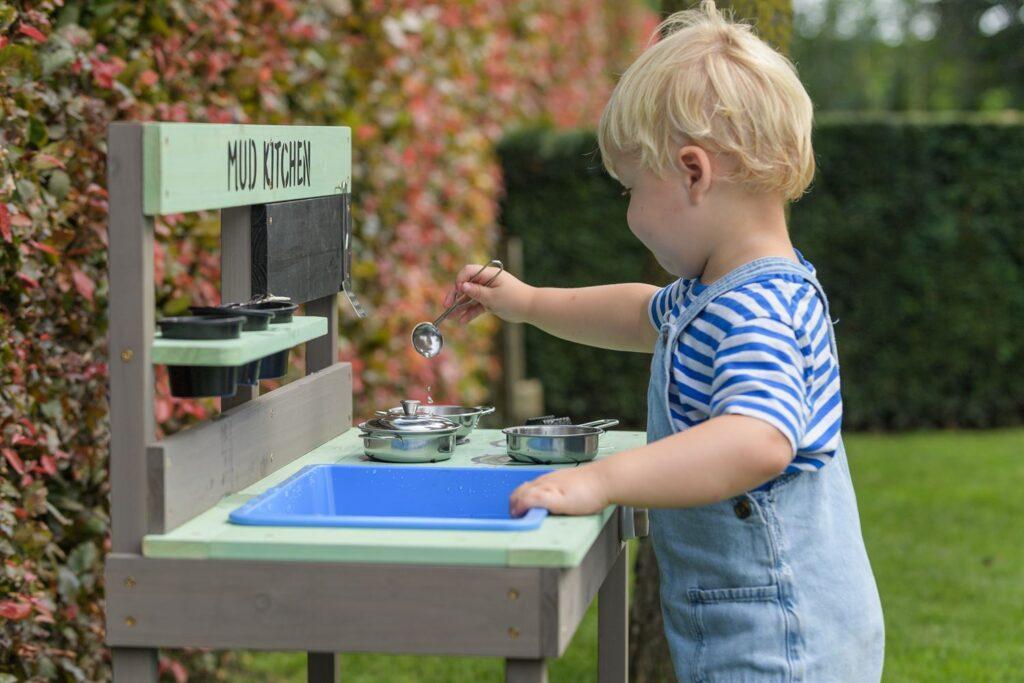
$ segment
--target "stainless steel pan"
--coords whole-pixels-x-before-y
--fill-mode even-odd
[[[605,419],[577,425],[536,425],[511,427],[502,430],[506,437],[506,447],[509,457],[519,462],[535,464],[576,464],[592,460],[598,452],[600,435],[604,433],[604,429],[619,424],[618,419]]]

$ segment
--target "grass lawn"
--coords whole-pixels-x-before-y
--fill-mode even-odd
[[[1024,675],[1024,429],[982,432],[939,432],[899,435],[852,435],[846,439],[867,543],[880,589],[887,625],[886,681],[1020,681]],[[344,655],[344,680],[362,683],[501,681],[502,663],[496,659]],[[244,671],[231,680],[237,683],[296,683],[305,682],[305,654],[283,653],[242,653]],[[592,607],[565,656],[550,665],[552,682],[595,680],[596,612]]]

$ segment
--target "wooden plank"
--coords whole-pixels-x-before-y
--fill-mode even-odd
[[[220,212],[221,236],[221,302],[239,302],[248,301],[252,295],[250,278],[251,268],[250,236],[251,206],[225,208]],[[259,396],[259,384],[253,385],[238,385],[235,395],[219,399],[221,410],[225,411],[254,399]]]
[[[598,601],[598,683],[628,683],[628,618],[628,550],[624,546],[599,591]]]
[[[250,248],[252,269],[250,290],[254,294],[271,294],[290,297],[297,304],[337,294],[342,288],[346,266],[345,249],[347,242],[344,231],[350,223],[343,214],[350,205],[341,194],[309,199],[252,206],[250,234],[251,242]]]
[[[136,123],[112,123],[108,129],[108,153],[107,184],[109,195],[109,330],[108,334],[111,438],[110,471],[113,549],[120,552],[140,552],[142,537],[149,531],[161,531],[160,527],[150,525],[147,514],[148,475],[146,469],[145,448],[155,437],[153,393],[153,376],[150,359],[153,336],[154,304],[154,277],[153,272],[154,228],[152,219],[142,216],[142,197],[143,125]]]
[[[166,560],[111,554],[106,561],[107,641],[117,646],[201,647],[288,650],[438,654],[540,658],[540,570],[525,568],[488,568],[447,566],[199,560]]]
[[[236,366],[323,336],[329,332],[329,324],[326,317],[314,316],[294,316],[292,322],[270,325],[266,331],[242,332],[238,339],[206,340],[167,339],[156,337],[153,341],[151,359],[153,364],[172,365],[228,366]]]
[[[310,302],[305,307],[306,315],[321,317],[327,320],[327,329],[326,333],[306,343],[306,374],[325,369],[338,361],[338,324],[337,295],[333,294]]]
[[[140,553],[142,537],[149,531],[163,531],[158,520],[151,520],[148,514],[146,458],[140,456],[154,436],[153,376],[149,356],[153,334],[154,304],[153,277],[154,221],[142,215],[143,125],[138,123],[113,123],[108,128],[107,186],[109,195],[108,235],[109,291],[109,329],[108,333],[111,431],[110,464],[112,547],[119,552]],[[112,648],[111,654],[114,683],[156,683],[158,654],[153,648]]]
[[[351,364],[338,364],[320,373],[301,379],[229,411],[210,421],[175,434],[153,445],[149,452],[150,465],[153,469],[150,488],[155,513],[162,517],[164,529],[170,530],[213,506],[224,496],[238,491],[263,478],[347,430],[352,421]]]
[[[288,126],[154,122],[145,124],[144,214],[152,215],[222,208],[340,194],[351,182],[351,130],[346,126]]]
[[[547,652],[548,656],[562,656],[569,644],[571,639],[618,557],[624,550],[624,545],[618,537],[617,515],[613,515],[608,518],[600,534],[588,551],[582,562],[578,565],[558,574],[558,620],[557,649]]]

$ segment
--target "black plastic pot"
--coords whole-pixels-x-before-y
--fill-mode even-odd
[[[158,320],[157,325],[164,339],[210,340],[239,338],[241,330],[247,319],[241,315],[228,316],[222,315],[196,315],[192,316],[169,317]]]
[[[233,367],[203,366],[180,366],[170,365],[168,370],[171,392],[174,397],[191,398],[234,395],[237,389],[238,377],[238,369]],[[246,321],[245,316],[203,315],[171,317],[156,321],[162,336],[167,339],[210,340],[239,338],[241,330]]]
[[[218,396],[222,397],[235,395],[237,389],[238,379],[238,368],[232,367],[202,366],[168,366],[171,394],[176,397],[187,398],[212,397]]]
[[[265,301],[263,302],[244,304],[239,307],[272,312],[275,316],[271,319],[270,324],[279,324],[292,322],[294,313],[297,309],[299,305],[288,301]]]
[[[259,379],[275,379],[284,376],[287,372],[290,349],[286,349],[264,357],[260,361]]]
[[[232,317],[241,316],[245,318],[245,324],[241,331],[247,332],[266,330],[274,313],[270,311],[265,311],[239,306],[234,307],[228,306],[193,306],[188,309],[194,314],[208,316],[219,316]]]

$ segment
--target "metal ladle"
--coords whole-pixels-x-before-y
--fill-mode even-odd
[[[452,313],[457,309],[473,302],[472,298],[464,293],[460,293],[453,302],[451,306],[446,310],[433,322],[421,322],[414,327],[411,336],[412,343],[416,351],[426,358],[433,358],[441,351],[443,344],[443,338],[438,326]],[[495,267],[499,270],[482,286],[490,286],[504,269],[501,260],[494,259],[480,269],[468,280],[475,283],[478,276],[488,267]]]

